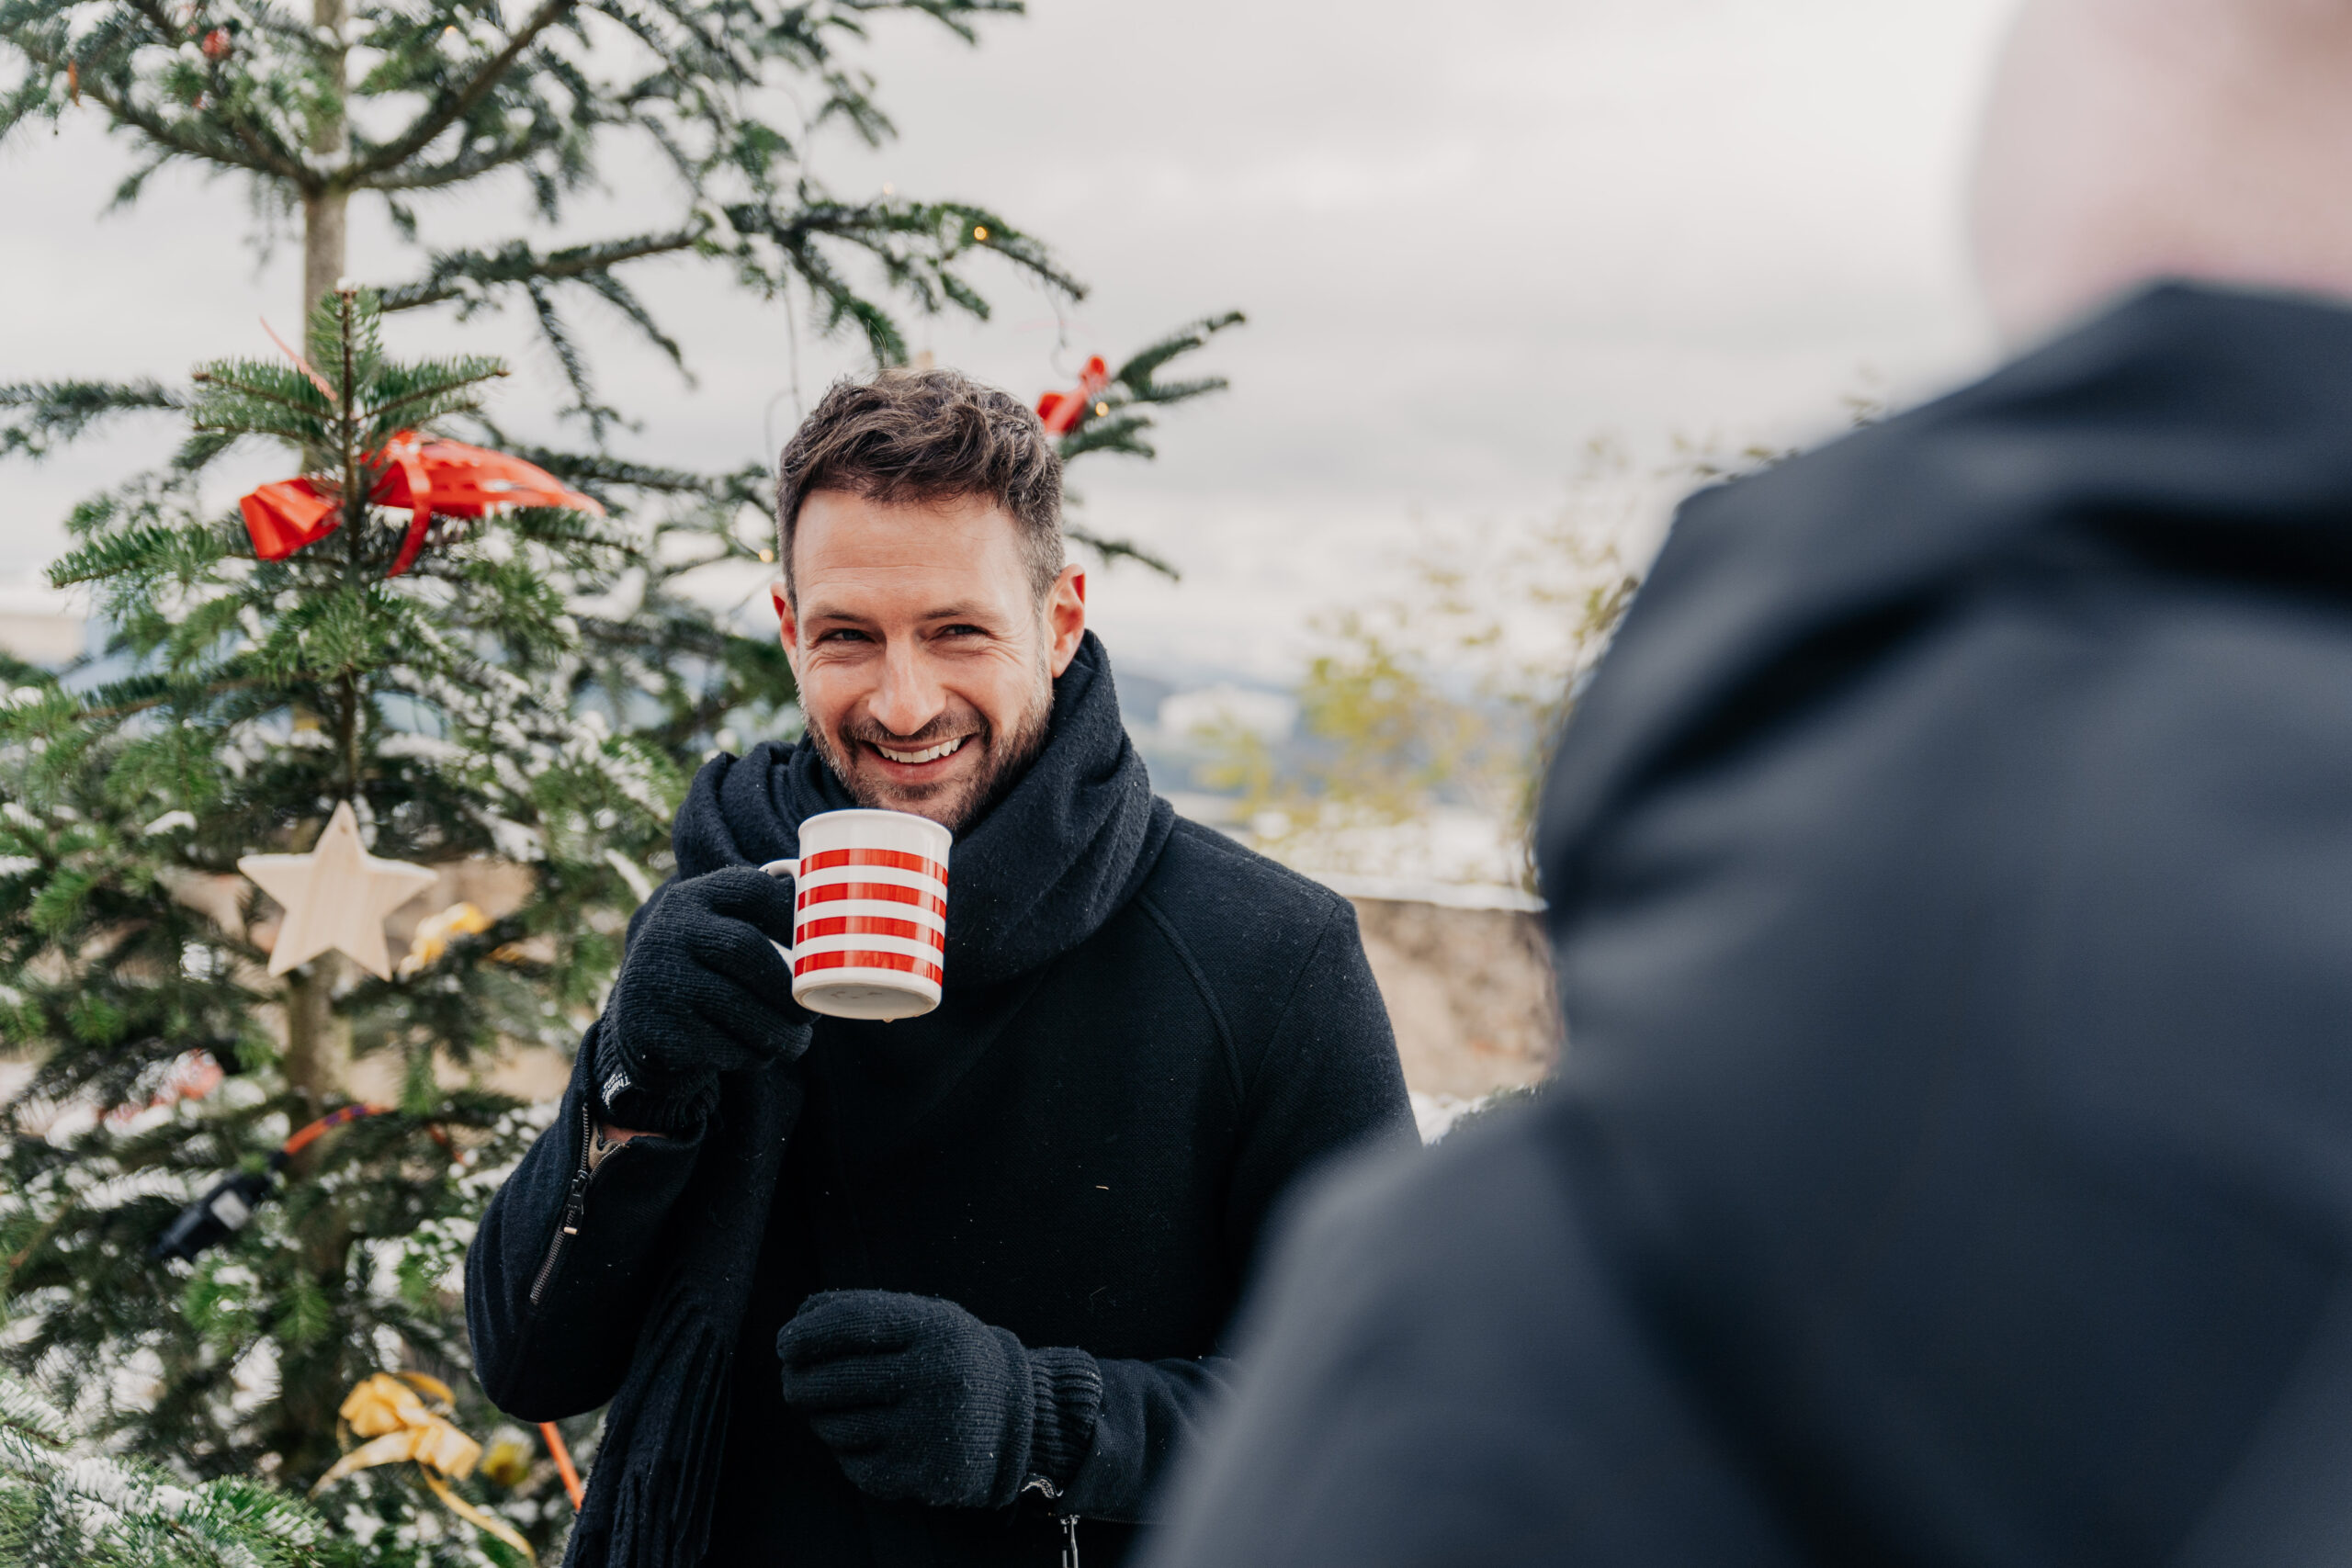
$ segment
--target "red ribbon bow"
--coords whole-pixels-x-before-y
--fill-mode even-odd
[[[421,552],[433,514],[475,519],[505,506],[564,507],[603,514],[605,508],[536,466],[508,456],[455,441],[419,442],[413,432],[401,432],[366,462],[383,470],[368,496],[372,503],[413,509],[412,521],[388,578],[404,574]],[[258,558],[279,560],[333,532],[342,521],[338,499],[306,477],[266,484],[241,499],[241,511]]]
[[[1092,404],[1110,383],[1105,362],[1100,355],[1090,358],[1083,370],[1078,389],[1045,393],[1035,410],[1047,433],[1059,438],[1076,428]]]

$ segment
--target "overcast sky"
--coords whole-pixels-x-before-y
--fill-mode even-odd
[[[1833,429],[1850,393],[1913,399],[1976,372],[1990,350],[1962,266],[1958,201],[1970,122],[2010,0],[1373,0],[1344,7],[1235,0],[1033,0],[1029,17],[990,25],[975,51],[916,18],[883,18],[868,62],[902,138],[886,152],[820,144],[817,172],[839,190],[972,197],[1048,240],[1093,291],[1060,325],[1041,295],[1000,276],[994,321],[917,330],[940,357],[1033,398],[1093,351],[1116,357],[1191,316],[1239,307],[1251,321],[1199,358],[1235,388],[1168,419],[1156,464],[1092,458],[1072,475],[1098,527],[1136,536],[1186,570],[1178,588],[1129,570],[1094,575],[1095,620],[1123,658],[1279,675],[1313,613],[1374,589],[1382,562],[1430,520],[1508,524],[1554,508],[1587,440],[1606,433],[1654,453],[1672,439],[1793,441]],[[0,282],[11,305],[0,334],[0,377],[175,375],[209,355],[267,350],[255,316],[291,333],[298,267],[290,249],[256,266],[243,190],[187,177],[159,183],[136,212],[99,218],[128,149],[95,133],[95,113],[60,135],[18,136],[0,154]],[[788,339],[783,317],[681,266],[643,279],[700,373],[695,389],[601,322],[589,333],[616,400],[650,417],[636,446],[664,461],[732,466],[790,427]],[[30,575],[59,548],[64,508],[154,443],[126,435],[48,466],[1,474],[0,580]],[[366,282],[408,273],[379,223],[358,222],[352,272]],[[803,393],[858,364],[854,349],[801,334]],[[478,341],[545,374],[518,321],[472,328]],[[600,219],[626,224],[650,185],[622,170]],[[513,231],[490,201],[429,216],[447,233],[480,214],[487,236]],[[401,325],[394,346],[448,343],[454,328]],[[502,395],[513,412],[536,398],[529,373]]]

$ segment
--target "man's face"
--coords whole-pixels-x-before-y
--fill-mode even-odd
[[[1041,605],[1033,592],[1013,518],[986,498],[961,498],[933,504],[883,503],[835,490],[806,495],[795,527],[793,570],[797,605],[775,592],[782,640],[797,679],[809,734],[823,759],[862,806],[920,814],[960,833],[1012,783],[1043,745],[1052,704],[1052,683],[1073,659],[1084,628],[1083,572],[1066,567]]]

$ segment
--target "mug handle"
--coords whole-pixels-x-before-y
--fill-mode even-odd
[[[800,862],[797,858],[782,858],[763,863],[758,868],[764,874],[774,877],[790,878],[797,883]],[[790,967],[796,964],[793,949],[785,943],[770,938],[771,942]]]

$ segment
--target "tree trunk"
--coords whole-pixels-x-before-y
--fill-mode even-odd
[[[311,315],[320,300],[333,292],[346,275],[346,235],[347,193],[339,189],[304,197],[304,256],[301,329],[306,333]]]
[[[344,1098],[350,1058],[350,1026],[333,1012],[331,994],[340,968],[341,957],[330,951],[288,977],[285,996],[287,1043],[283,1067],[289,1088],[306,1100],[311,1117],[322,1114]],[[304,195],[304,258],[301,332],[306,333],[311,311],[345,275],[347,191],[337,186]],[[337,46],[325,62],[330,90],[310,128],[311,151],[332,160],[345,150],[347,130],[344,95],[346,84],[346,51]],[[340,39],[347,17],[347,0],[312,0],[313,25]]]
[[[346,274],[348,191],[337,183],[304,196],[304,255],[302,314],[298,332],[306,333],[311,313],[322,299],[334,291]],[[347,84],[346,51],[338,46],[323,62],[330,85],[324,107],[311,125],[311,150],[323,159],[334,161],[346,151],[347,125],[345,98]],[[347,19],[347,0],[312,0],[313,24],[340,39]]]
[[[280,1343],[278,1404],[264,1439],[279,1458],[281,1480],[305,1486],[333,1462],[337,1451],[335,1431],[340,1402],[368,1368],[348,1364],[348,1348],[336,1334],[308,1344]],[[297,1099],[296,1125],[348,1101],[347,1077],[351,1055],[350,1025],[332,1010],[332,994],[343,960],[330,951],[288,977],[285,998],[287,1042],[282,1066],[288,1086]],[[334,1204],[311,1211],[298,1240],[301,1270],[308,1275],[337,1320],[344,1316],[353,1235]],[[322,1151],[316,1145],[295,1156],[287,1179],[298,1182],[311,1179]]]
[[[336,1457],[338,1405],[356,1379],[374,1368],[355,1363],[340,1334],[305,1344],[280,1343],[279,1403],[265,1441],[280,1460],[280,1476],[300,1486],[316,1478]],[[350,1101],[351,1025],[333,1009],[332,994],[342,969],[342,956],[329,951],[288,976],[285,995],[287,1042],[282,1066],[287,1085],[308,1120]],[[301,333],[307,349],[310,321],[319,303],[335,291],[347,274],[347,187],[332,181],[303,197],[304,235]],[[347,1314],[353,1233],[334,1203],[311,1211],[300,1239],[301,1264],[338,1322]],[[347,51],[337,46],[323,62],[330,92],[311,127],[310,150],[333,167],[347,152]],[[347,0],[312,0],[313,24],[341,39],[348,16]],[[315,1146],[296,1156],[288,1176],[296,1182],[309,1179],[324,1151]],[[356,772],[351,712],[341,715],[346,772]],[[306,468],[335,455],[305,453]],[[356,795],[356,777],[345,781]]]
[[[331,951],[319,956],[287,979],[286,1000],[287,1043],[282,1066],[288,1087],[305,1101],[309,1117],[319,1116],[345,1101],[351,1054],[350,1025],[333,1011],[331,993],[343,960]]]

